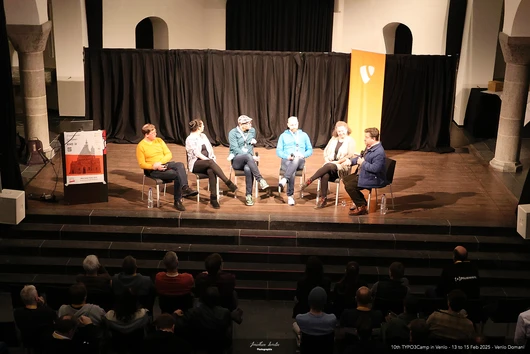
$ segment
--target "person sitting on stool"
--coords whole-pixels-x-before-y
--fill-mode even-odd
[[[146,171],[149,177],[165,180],[174,180],[174,205],[177,210],[181,211],[185,211],[185,207],[182,203],[182,197],[187,197],[196,196],[199,192],[190,188],[188,183],[186,170],[184,164],[180,162],[171,162],[172,154],[165,143],[161,138],[157,138],[157,132],[154,124],[146,124],[141,128],[144,135],[144,139],[138,143],[136,150],[136,157],[140,167]]]

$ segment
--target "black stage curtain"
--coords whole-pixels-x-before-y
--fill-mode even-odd
[[[159,135],[168,142],[183,144],[189,132],[188,121],[200,117],[205,123],[205,132],[214,144],[228,145],[228,131],[237,125],[237,117],[243,113],[253,118],[258,134],[258,144],[262,146],[275,147],[278,137],[286,128],[287,118],[292,115],[299,116],[301,128],[307,132],[314,146],[323,147],[328,141],[335,122],[347,118],[350,55],[334,53],[253,52],[233,51],[183,50],[129,50],[113,49],[93,50],[85,48],[86,118],[94,120],[94,128],[107,130],[107,141],[121,143],[136,143],[142,139],[141,126],[148,122],[155,124]]]
[[[1,113],[0,118],[3,122],[4,139],[0,139],[0,168],[2,188],[20,190],[24,190],[23,183],[16,151],[16,126],[15,109],[12,82],[12,76],[5,15],[4,6],[4,1],[0,0],[0,57],[4,58],[0,62],[0,79],[3,95],[0,107]]]
[[[446,40],[446,55],[455,55],[459,56],[461,51],[461,47],[466,14],[467,8],[467,0],[450,0],[447,25]]]
[[[226,49],[233,50],[280,51],[317,52],[331,52],[332,40],[334,0],[228,0],[226,6]]]
[[[102,0],[85,0],[85,6],[87,25],[87,35],[88,39],[89,47],[96,49],[99,49],[103,47],[102,42],[103,38],[102,29],[103,11],[103,7]]]
[[[382,121],[381,126],[381,140],[386,149],[447,152],[454,151],[450,146],[450,128],[456,76],[456,57],[415,55],[387,55],[386,61]]]

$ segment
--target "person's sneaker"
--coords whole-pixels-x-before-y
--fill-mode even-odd
[[[185,211],[186,210],[182,202],[180,201],[176,201],[174,202],[174,206],[177,210],[181,211]]]
[[[303,191],[310,185],[312,184],[312,180],[311,179],[307,179],[305,182],[305,183],[302,184],[301,189]]]
[[[182,188],[182,196],[186,198],[186,197],[190,197],[195,196],[198,194],[198,191],[192,189],[188,186],[184,186],[186,187]]]
[[[262,178],[259,182],[260,187],[263,191],[264,190],[268,188],[269,188],[269,184],[267,183],[265,179]]]
[[[254,201],[252,195],[247,195],[246,198],[246,204],[247,206],[251,206],[254,205]]]
[[[295,205],[295,200],[293,196],[288,196],[288,205],[293,206]]]
[[[283,192],[287,183],[287,182],[286,178],[282,178],[279,183],[279,185],[281,192]]]

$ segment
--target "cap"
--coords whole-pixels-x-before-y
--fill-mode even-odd
[[[251,118],[246,115],[243,115],[239,116],[238,120],[238,124],[243,124],[248,123],[252,121],[252,118]]]
[[[327,295],[325,290],[321,287],[316,287],[311,290],[311,291],[308,297],[308,303],[311,307],[315,307],[320,309],[324,308],[327,302]]]

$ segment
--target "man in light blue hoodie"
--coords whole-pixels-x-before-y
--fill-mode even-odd
[[[295,174],[297,170],[303,169],[305,164],[305,159],[312,155],[313,151],[311,143],[308,135],[300,129],[298,129],[298,117],[292,116],[288,118],[287,125],[289,129],[282,133],[279,138],[276,151],[278,157],[282,158],[281,167],[282,171],[284,171],[284,175],[279,184],[282,192],[287,184],[288,186],[287,194],[288,198],[288,205],[295,206],[295,201],[293,196],[294,190]]]

